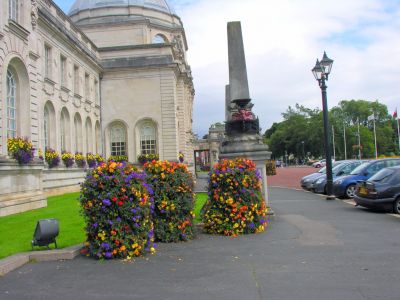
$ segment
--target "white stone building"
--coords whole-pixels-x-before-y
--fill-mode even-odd
[[[9,211],[14,212],[45,205],[43,191],[74,186],[82,177],[82,170],[47,170],[39,164],[21,168],[8,158],[7,147],[7,137],[28,137],[38,149],[53,148],[58,151],[99,153],[106,157],[113,155],[126,155],[130,161],[136,162],[139,154],[158,153],[161,159],[176,160],[181,150],[189,164],[193,164],[192,127],[192,118],[194,91],[190,68],[186,60],[187,42],[182,22],[165,0],[76,0],[67,16],[52,0],[0,0],[0,211],[0,216],[6,214],[5,208],[13,205],[21,208]],[[29,199],[37,199],[35,206]],[[11,205],[9,199],[14,199]]]

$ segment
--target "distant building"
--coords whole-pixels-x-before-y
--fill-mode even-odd
[[[186,59],[187,41],[182,22],[165,0],[76,0],[67,16],[52,0],[5,0],[1,2],[0,17],[0,155],[3,167],[0,166],[0,180],[8,189],[0,191],[0,203],[16,193],[37,191],[48,188],[65,186],[57,176],[49,183],[47,170],[41,175],[37,172],[34,186],[18,183],[14,189],[7,186],[16,180],[17,168],[12,167],[14,173],[9,173],[7,146],[7,137],[28,137],[38,149],[53,148],[58,151],[99,153],[106,157],[113,155],[126,155],[130,161],[136,162],[139,154],[158,153],[161,159],[176,160],[180,151],[184,153],[186,161],[190,164],[194,162],[193,153],[192,114],[193,110],[194,90],[191,71]]]
[[[209,129],[209,133],[202,138],[204,139],[199,139],[195,140],[194,146],[195,152],[195,162],[196,172],[209,170],[213,165],[219,161],[219,152],[220,146],[225,136],[225,125],[222,123],[216,123],[211,125]]]

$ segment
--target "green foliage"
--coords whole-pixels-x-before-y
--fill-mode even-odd
[[[261,193],[261,180],[253,161],[242,159],[224,160],[215,165],[210,175],[208,190],[209,198],[202,211],[202,217],[205,232],[209,233],[222,234],[229,236],[236,236],[240,234],[258,233],[264,231],[267,225],[266,215],[267,211],[266,205]]]
[[[87,241],[85,245],[85,254],[100,259],[123,258],[130,258],[154,251],[153,244],[154,235],[151,214],[154,205],[146,187],[143,173],[136,172],[135,168],[124,163],[108,162],[88,172],[86,179],[82,185],[80,201],[86,226]]]
[[[56,238],[57,242],[58,248],[64,248],[84,242],[85,238],[84,227],[84,221],[82,217],[79,213],[79,205],[77,201],[80,193],[70,193],[65,195],[50,197],[48,198],[47,207],[21,213],[0,218],[0,238],[1,242],[0,251],[0,259],[16,253],[31,251],[31,242],[37,221],[41,219],[55,218],[58,219],[60,228],[59,236]],[[48,249],[45,247],[35,247],[35,250]],[[51,249],[54,246],[50,245]]]
[[[154,202],[155,206],[153,216],[155,237],[157,241],[168,242],[186,241],[193,238],[194,234],[193,219],[194,196],[193,191],[193,179],[185,164],[181,164],[165,161],[158,161],[154,160],[145,164],[144,168],[146,175],[146,179],[148,183],[152,188],[154,193]]]
[[[120,155],[116,156],[111,155],[110,157],[109,155],[108,162],[112,161],[115,162],[128,162],[128,157],[124,155]]]

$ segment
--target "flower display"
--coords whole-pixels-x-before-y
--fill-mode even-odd
[[[157,154],[142,154],[138,156],[138,161],[143,165],[148,162],[154,161],[158,161],[159,159],[159,155]]]
[[[43,163],[44,159],[44,155],[42,150],[40,148],[38,151],[38,156],[39,158]]]
[[[151,217],[154,206],[151,189],[145,182],[143,173],[138,171],[131,165],[119,162],[107,162],[89,171],[84,182],[81,187],[80,203],[86,224],[87,241],[83,252],[90,256],[100,259],[125,258],[131,258],[155,251],[153,225]]]
[[[45,152],[45,160],[48,165],[49,168],[53,168],[59,165],[60,161],[60,156],[58,152],[51,148],[47,148]]]
[[[103,157],[99,154],[96,154],[95,157],[97,164],[100,165],[101,163],[105,161]]]
[[[34,154],[34,150],[35,150],[31,142],[26,138],[10,138],[7,140],[7,144],[8,152],[12,158],[16,159],[19,164],[22,165],[27,164],[33,160]]]
[[[66,151],[62,152],[61,157],[62,160],[64,164],[67,168],[72,166],[74,163],[74,155],[72,153],[68,152],[64,152]]]
[[[121,162],[128,162],[128,157],[125,155],[120,155],[116,156],[110,156],[108,159],[108,161]]]
[[[86,157],[87,163],[89,167],[90,168],[94,168],[97,164],[97,160],[95,155],[91,153],[87,153]]]
[[[74,157],[75,159],[75,161],[78,167],[83,168],[86,166],[86,160],[84,155],[80,152],[76,152]]]
[[[185,165],[166,161],[156,161],[154,160],[143,165],[145,170],[147,183],[151,186],[154,192],[154,202],[155,206],[153,219],[154,225],[154,231],[156,240],[164,242],[173,242],[189,240],[194,237],[193,216],[194,197],[193,190],[193,179],[191,174]]]
[[[267,225],[267,208],[261,192],[261,175],[257,169],[253,161],[241,158],[233,160],[224,160],[214,165],[214,169],[210,173],[210,177],[208,185],[208,194],[209,198],[202,210],[202,219],[204,223],[204,229],[207,233],[222,234],[229,236],[236,236],[241,234],[256,233],[264,231]]]
[[[178,155],[179,162],[183,163],[184,161],[184,154],[180,151]]]

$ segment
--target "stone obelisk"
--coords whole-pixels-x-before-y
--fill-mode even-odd
[[[262,178],[263,188],[263,194],[268,206],[267,195],[266,160],[270,158],[271,154],[268,150],[268,146],[263,144],[259,126],[259,120],[255,116],[252,111],[253,104],[251,102],[248,83],[246,63],[241,26],[241,22],[229,22],[227,27],[228,37],[229,73],[229,85],[226,86],[226,105],[225,138],[220,149],[220,159],[233,159],[239,157],[244,157],[253,160],[256,164]]]

